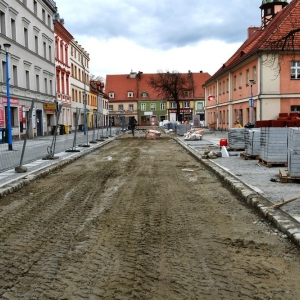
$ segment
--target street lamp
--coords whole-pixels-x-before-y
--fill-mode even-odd
[[[9,151],[13,150],[12,147],[12,133],[11,118],[10,99],[10,87],[9,80],[10,82],[9,73],[9,65],[8,56],[11,45],[7,43],[3,44],[6,54],[6,80],[7,98],[7,117],[8,143],[8,149]]]
[[[253,87],[252,89],[254,82],[255,84],[255,80],[251,79],[250,81],[249,79],[250,85],[250,94],[251,96],[249,100],[249,106],[251,109],[251,124],[254,125],[254,106],[253,91]]]

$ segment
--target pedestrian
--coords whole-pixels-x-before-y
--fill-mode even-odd
[[[186,118],[184,122],[184,124],[189,124],[189,122],[187,118]]]
[[[136,121],[135,117],[131,117],[129,121],[130,128],[132,132],[133,137],[134,135],[135,127],[137,123],[137,119]]]

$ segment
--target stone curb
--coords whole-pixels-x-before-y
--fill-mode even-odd
[[[5,185],[0,188],[0,198],[2,198],[9,194],[21,189],[23,187],[40,178],[45,177],[55,171],[60,169],[78,159],[96,150],[113,141],[115,139],[109,139],[96,146],[89,148],[85,148],[82,151],[71,157],[60,160],[54,163],[50,166],[46,166],[36,171],[32,171],[31,173],[25,174],[19,179],[11,183]]]
[[[192,155],[204,165],[212,171],[235,193],[248,205],[259,211],[268,221],[275,225],[278,230],[285,234],[290,238],[292,242],[299,246],[300,246],[300,223],[288,214],[279,208],[273,210],[269,210],[268,207],[273,205],[273,203],[264,197],[244,182],[217,164],[217,158],[216,161],[209,159],[202,159],[200,154],[195,150],[176,137],[173,138],[178,143]]]

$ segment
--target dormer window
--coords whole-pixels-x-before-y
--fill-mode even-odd
[[[109,95],[109,98],[114,98],[115,94],[114,96],[114,92],[111,92],[107,95]]]
[[[147,97],[148,95],[149,94],[145,91],[143,91],[141,95],[143,96],[141,97]]]
[[[127,96],[129,97],[133,97],[133,95],[134,93],[130,91],[131,92],[128,92]]]

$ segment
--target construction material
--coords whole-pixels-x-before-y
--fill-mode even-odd
[[[288,131],[288,170],[289,176],[294,177],[300,177],[300,129],[298,128],[289,128]]]
[[[245,148],[245,139],[244,135],[245,129],[243,128],[229,128],[228,131],[228,147],[235,150],[244,150]]]
[[[277,164],[287,164],[287,152],[288,128],[284,127],[285,128],[280,128],[270,127],[266,128],[262,127],[260,135],[260,158],[262,163],[270,167]]]
[[[257,128],[253,129],[245,129],[245,134],[244,132],[245,140],[245,152],[250,156],[259,156],[260,152],[260,138],[261,132],[260,128]]]
[[[275,204],[267,208],[268,209],[274,209],[282,206],[286,204],[296,200],[300,198],[300,195],[297,196],[292,198],[291,198],[287,200],[283,200],[282,198],[282,202],[277,204]]]

